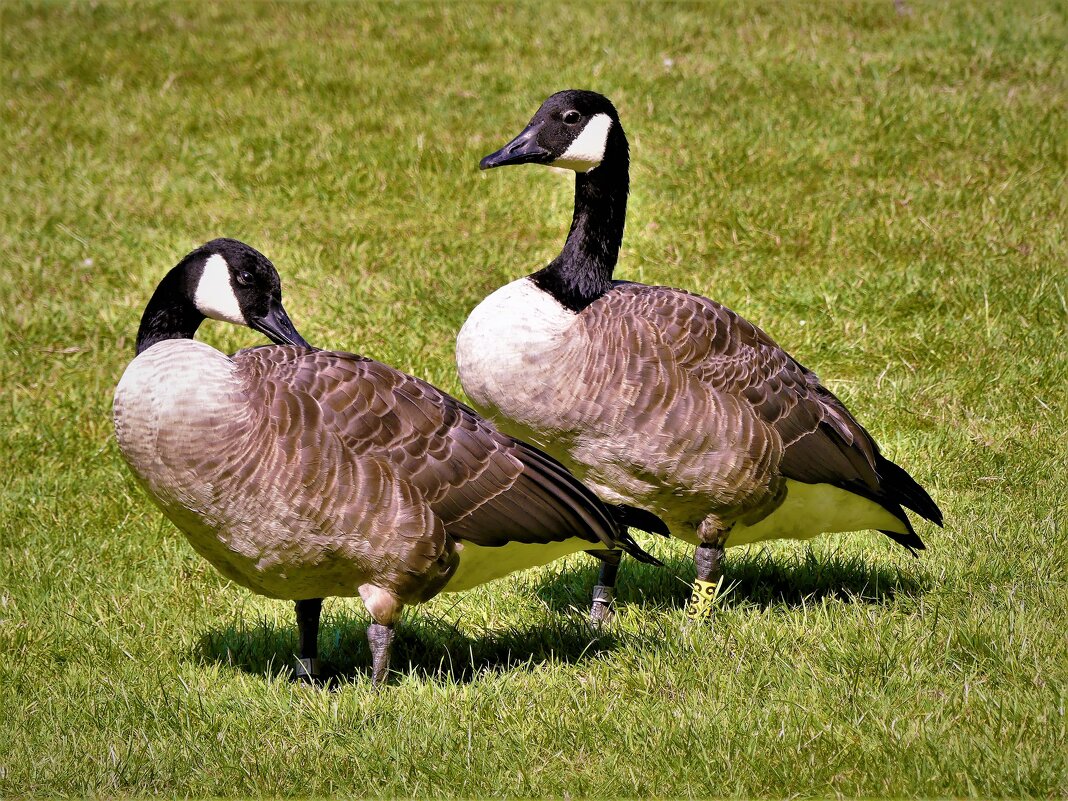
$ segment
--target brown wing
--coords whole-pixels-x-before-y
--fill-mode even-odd
[[[622,283],[583,313],[602,320],[632,317],[645,321],[659,333],[654,357],[668,360],[674,368],[692,376],[719,396],[728,396],[739,402],[729,406],[744,418],[734,422],[741,430],[758,421],[773,428],[781,443],[780,473],[787,478],[807,483],[830,483],[870,497],[907,522],[901,504],[938,523],[942,517],[928,495],[902,470],[882,457],[874,440],[833,394],[819,383],[818,377],[795,360],[763,331],[715,301],[677,289]],[[598,324],[596,319],[590,319],[590,329]]]
[[[630,539],[620,540],[606,511],[595,496],[555,461],[533,448],[504,435],[462,403],[425,382],[380,363],[354,354],[273,346],[242,351],[239,359],[263,382],[263,375],[289,387],[299,387],[306,397],[313,399],[320,426],[336,434],[352,457],[369,456],[388,460],[433,510],[451,536],[483,545],[499,545],[509,542],[552,542],[575,537],[626,549],[640,558],[649,559]]]
[[[366,566],[378,585],[389,588],[405,601],[424,600],[432,596],[449,580],[457,562],[441,522],[421,496],[388,459],[368,451],[355,457],[344,436],[330,426],[330,411],[321,405],[310,384],[292,380],[298,363],[292,359],[296,349],[270,346],[239,353],[233,358],[247,379],[247,405],[259,419],[258,437],[272,439],[270,444],[249,440],[250,458],[236,461],[255,466],[249,478],[269,477],[269,484],[285,488],[281,494],[297,519],[311,522],[303,547],[335,554],[344,562],[359,562]]]

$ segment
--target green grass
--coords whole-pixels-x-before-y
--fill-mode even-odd
[[[93,3],[0,6],[0,459],[0,795],[715,796],[1065,796],[1068,792],[1068,533],[1068,283],[1064,2],[910,2],[905,17],[890,2],[592,6]],[[917,561],[879,535],[864,533],[731,552],[715,624],[687,630],[683,610],[694,568],[685,550],[655,543],[667,570],[624,564],[618,625],[597,638],[583,624],[596,566],[581,557],[409,610],[398,631],[393,685],[372,691],[359,602],[329,600],[322,639],[332,690],[292,687],[285,674],[295,640],[290,607],[225,583],[143,497],[120,462],[110,429],[111,391],[129,358],[140,311],[157,279],[189,249],[215,235],[237,236],[266,252],[283,272],[288,310],[311,342],[365,353],[459,392],[452,359],[453,335],[480,297],[554,256],[570,221],[571,179],[537,168],[477,172],[477,159],[514,135],[551,90],[593,87],[615,99],[632,143],[633,189],[620,277],[681,286],[718,298],[761,325],[840,394],[890,454],[929,488],[946,513],[947,528],[920,527],[929,550]],[[229,350],[258,341],[253,333],[208,323],[201,338]]]

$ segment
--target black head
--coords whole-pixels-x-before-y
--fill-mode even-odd
[[[627,142],[615,108],[607,98],[595,92],[583,90],[565,90],[552,95],[541,106],[523,131],[503,148],[483,158],[479,168],[484,169],[514,164],[535,163],[568,168],[580,173],[590,172],[605,162],[622,160],[625,165],[628,154]]]
[[[162,280],[143,315],[138,338],[138,352],[163,339],[193,336],[200,322],[206,317],[249,327],[264,334],[277,344],[289,344],[310,347],[293,326],[282,304],[280,279],[274,266],[265,256],[253,248],[235,239],[220,238],[211,241],[191,252]]]

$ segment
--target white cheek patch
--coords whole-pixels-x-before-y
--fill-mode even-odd
[[[205,263],[202,275],[198,283],[194,302],[198,310],[207,317],[244,326],[248,325],[231,285],[228,264],[220,254],[214,254]]]
[[[569,168],[577,172],[587,172],[598,166],[604,158],[608,135],[613,121],[607,114],[599,113],[591,118],[579,135],[559,158],[552,162],[552,166]]]

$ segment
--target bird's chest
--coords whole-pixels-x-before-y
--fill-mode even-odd
[[[232,513],[223,501],[231,485],[240,479],[231,466],[240,462],[238,451],[248,446],[245,421],[246,411],[231,360],[211,348],[189,340],[172,340],[154,345],[133,361],[124,374],[115,392],[114,417],[117,445],[133,473],[157,504],[185,531],[215,530],[225,523],[225,513]]]
[[[575,329],[576,315],[525,278],[495,291],[474,309],[458,335],[456,356],[459,376],[466,393],[481,412],[504,423],[510,433],[541,433],[561,419],[560,410],[569,403],[568,367],[576,344]]]

